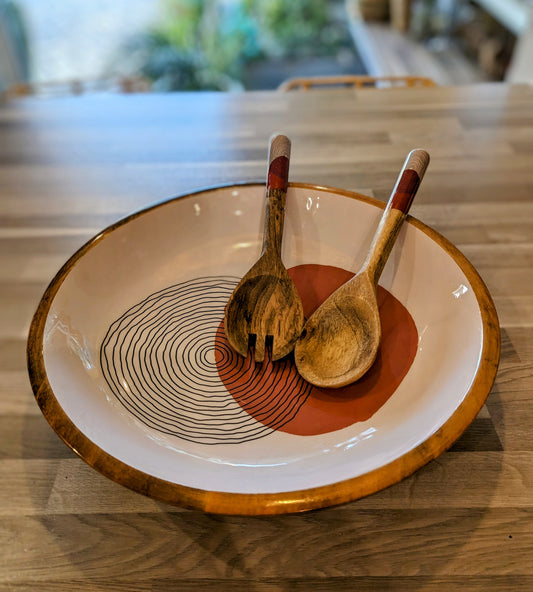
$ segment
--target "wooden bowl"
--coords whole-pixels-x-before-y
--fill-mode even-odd
[[[49,285],[33,318],[28,343],[28,365],[36,400],[53,429],[81,458],[104,475],[136,491],[165,502],[217,513],[240,514],[272,514],[308,510],[351,501],[396,483],[447,449],[473,420],[486,399],[496,375],[500,348],[499,326],[492,300],[480,277],[463,255],[442,236],[411,216],[405,224],[380,281],[380,301],[384,335],[382,349],[374,368],[362,381],[339,391],[317,390],[297,376],[292,359],[259,365],[235,355],[225,340],[222,323],[225,304],[240,277],[258,257],[261,244],[264,187],[258,183],[209,189],[156,204],[103,230],[70,258]],[[299,288],[307,314],[332,290],[359,268],[385,204],[368,197],[336,189],[293,183],[288,190],[283,258]]]

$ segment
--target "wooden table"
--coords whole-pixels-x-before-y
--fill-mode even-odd
[[[129,590],[249,590],[267,592],[277,590],[520,591],[533,590],[533,108],[533,88],[496,85],[468,87],[383,90],[322,90],[305,93],[193,94],[82,97],[50,100],[24,99],[0,108],[0,590]],[[163,505],[111,482],[78,459],[56,436],[35,405],[26,372],[25,345],[29,323],[42,292],[61,264],[88,238],[119,217],[163,198],[213,184],[264,178],[267,137],[281,129],[293,139],[292,180],[357,190],[385,200],[407,151],[420,145],[430,150],[432,161],[412,213],[454,242],[479,270],[494,298],[501,322],[502,356],[497,381],[481,413],[452,449],[398,485],[353,503],[306,514],[259,518],[214,516]]]

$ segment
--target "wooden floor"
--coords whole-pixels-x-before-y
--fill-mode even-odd
[[[0,106],[0,592],[70,592],[273,591],[530,592],[533,588],[533,101],[532,88],[488,85],[479,87],[279,93],[83,97],[52,101],[31,99]],[[35,403],[27,376],[25,353],[28,324],[45,287],[62,263],[88,238],[123,215],[168,196],[219,183],[264,178],[266,140],[274,129],[282,129],[293,139],[292,180],[353,189],[385,200],[407,149],[420,145],[430,150],[432,161],[412,213],[454,242],[477,267],[493,295],[500,318],[503,351],[497,380],[479,416],[450,450],[401,483],[355,503],[305,514],[262,518],[215,516],[164,505],[119,486],[90,468],[57,438]]]
[[[385,76],[390,75],[399,76],[416,75],[430,78],[440,85],[454,85],[484,82],[489,79],[458,49],[451,39],[434,40],[432,44],[417,42],[407,35],[396,30],[386,23],[368,22],[356,19],[351,21],[351,31],[355,46],[368,74],[374,76]]]

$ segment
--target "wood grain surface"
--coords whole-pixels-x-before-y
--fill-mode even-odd
[[[134,95],[43,100],[23,99],[0,108],[0,591],[96,590],[167,591],[244,589],[263,592],[294,590],[527,591],[533,589],[533,233],[533,88],[494,84],[462,87],[383,90],[317,90],[307,93],[282,93]],[[455,243],[477,268],[493,296],[501,323],[502,353],[497,380],[480,414],[451,449],[397,485],[350,504],[306,514],[255,518],[215,516],[171,507],[132,492],[106,479],[77,458],[54,434],[35,403],[27,376],[25,350],[29,323],[45,287],[63,262],[91,236],[120,217],[164,198],[214,184],[263,179],[267,139],[280,128],[292,139],[291,180],[356,190],[385,201],[407,151],[423,145],[433,158],[411,213]]]

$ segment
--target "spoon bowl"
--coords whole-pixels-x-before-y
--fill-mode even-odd
[[[309,382],[315,386],[331,388],[341,387],[353,382],[352,377],[355,371],[362,376],[371,366],[377,354],[381,335],[381,326],[375,290],[367,274],[359,274],[341,287],[328,299],[328,306],[322,306],[308,319],[295,350],[295,359],[299,373]]]

